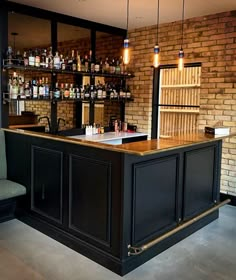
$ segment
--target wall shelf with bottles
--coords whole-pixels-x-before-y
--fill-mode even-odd
[[[4,60],[3,62],[3,69],[8,70],[13,70],[32,71],[37,71],[54,74],[69,74],[86,76],[93,77],[99,77],[116,78],[125,79],[134,77],[134,74],[130,73],[123,74],[111,73],[92,72],[80,71],[74,71],[57,69],[53,68],[54,69],[40,67],[32,66],[28,66],[13,64],[7,64]]]

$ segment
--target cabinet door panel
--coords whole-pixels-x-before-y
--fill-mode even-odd
[[[177,225],[177,205],[178,183],[178,157],[176,156],[157,159],[134,165],[133,208],[133,225],[132,244],[143,243],[169,230],[169,229]]]
[[[106,247],[110,247],[111,221],[110,223],[111,215],[111,163],[103,161],[85,158],[80,156],[70,155],[70,180],[69,203],[69,227],[76,235]]]
[[[216,147],[212,146],[207,148],[203,148],[188,152],[187,151],[185,155],[184,190],[184,198],[183,213],[184,219],[190,218],[195,215],[203,211],[209,207],[214,204],[214,200],[213,196],[215,183],[214,169],[215,163],[215,148]]]
[[[33,146],[32,149],[32,182],[31,205],[31,210],[32,210],[58,223],[62,224],[62,162],[63,156],[62,152],[59,152],[54,150],[41,148]]]

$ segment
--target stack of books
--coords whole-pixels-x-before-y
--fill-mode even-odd
[[[205,133],[208,133],[216,135],[229,135],[230,133],[230,129],[229,127],[215,126],[216,127],[212,126],[206,126],[205,129]]]

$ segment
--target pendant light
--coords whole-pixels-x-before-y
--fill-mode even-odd
[[[160,57],[159,53],[160,51],[158,41],[159,37],[158,39],[159,31],[159,0],[158,0],[157,7],[157,25],[156,42],[156,46],[155,44],[154,49],[153,66],[154,68],[158,68],[160,64]]]
[[[181,47],[179,51],[178,57],[179,59],[178,64],[178,68],[181,72],[183,70],[184,66],[184,56],[183,45],[184,29],[184,16],[185,4],[185,0],[183,0],[182,11],[182,25],[181,29],[182,27],[181,34]]]
[[[128,31],[129,14],[129,0],[127,0],[127,19],[126,34],[126,38],[124,39],[124,43],[123,58],[123,62],[126,66],[129,63],[130,59],[130,51],[129,46]]]

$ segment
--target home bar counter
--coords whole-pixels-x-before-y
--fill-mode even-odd
[[[222,139],[229,136],[214,137],[214,135],[199,133],[183,136],[143,141],[117,145],[111,145],[40,133],[20,130],[4,129],[5,131],[9,179],[19,182],[27,187],[27,196],[19,201],[18,212],[18,218],[28,224],[115,272],[121,275],[125,274],[212,221],[218,217]]]

